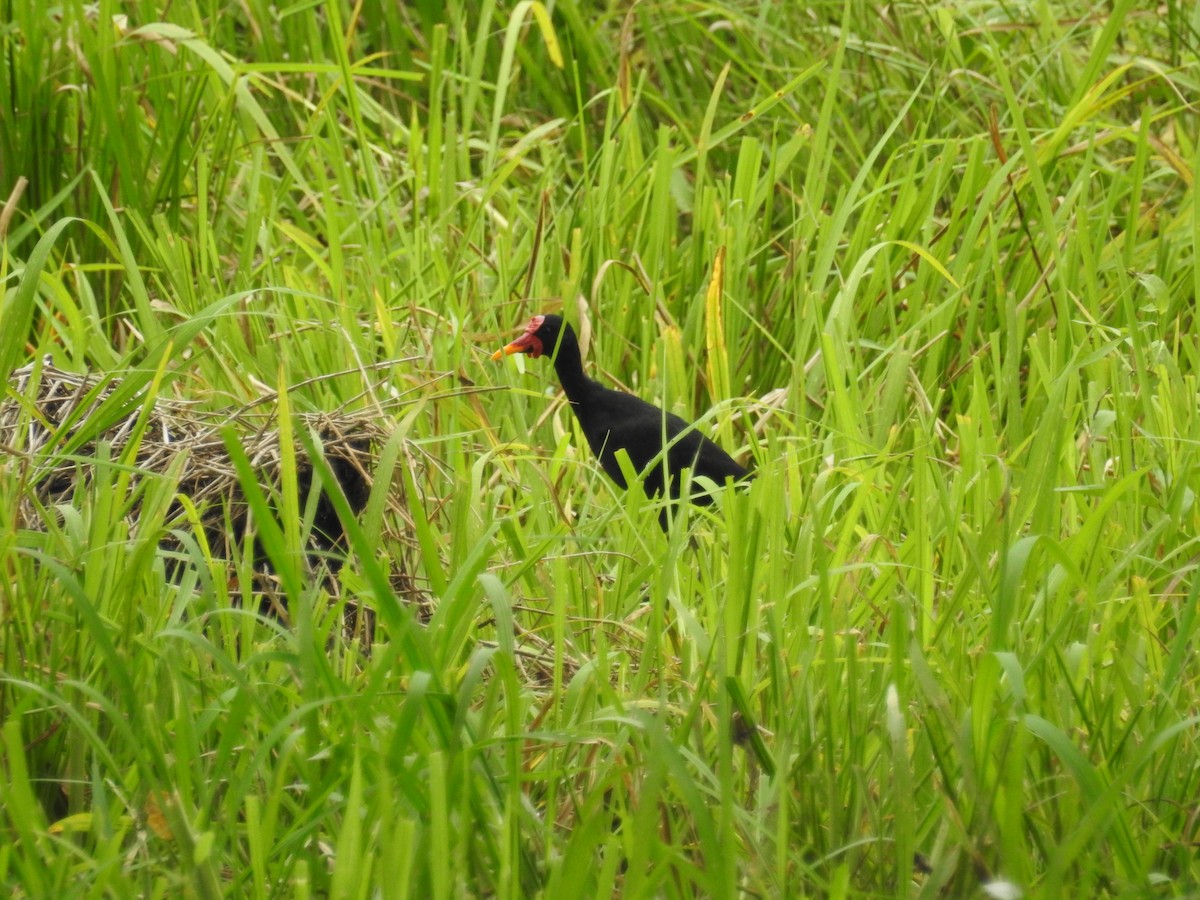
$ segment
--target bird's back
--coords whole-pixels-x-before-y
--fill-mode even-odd
[[[618,450],[625,450],[635,471],[642,472],[645,489],[651,496],[663,493],[663,477],[661,463],[646,472],[647,468],[661,453],[665,441],[668,446],[666,458],[671,480],[670,496],[678,498],[680,491],[680,472],[689,467],[695,476],[703,476],[723,485],[727,477],[742,479],[749,473],[717,445],[680,417],[660,409],[637,397],[596,384],[585,403],[573,405],[586,439],[608,475],[621,487],[628,487],[615,457]],[[693,499],[703,502],[708,501],[693,491]]]

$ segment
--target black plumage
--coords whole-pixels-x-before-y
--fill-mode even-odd
[[[661,455],[665,440],[668,446],[665,456],[670,480],[669,496],[678,500],[682,491],[683,469],[691,469],[693,478],[689,499],[697,505],[708,505],[712,499],[706,486],[697,480],[697,475],[723,486],[727,479],[742,480],[751,474],[692,424],[631,394],[606,387],[585,375],[578,341],[572,327],[557,315],[533,316],[523,335],[493,355],[494,360],[513,353],[526,353],[534,357],[550,355],[562,386],[591,449],[596,454],[605,472],[622,488],[628,487],[616,457],[617,451],[625,449],[649,496],[661,495],[665,484],[661,460],[650,466]],[[660,521],[666,526],[665,511]]]

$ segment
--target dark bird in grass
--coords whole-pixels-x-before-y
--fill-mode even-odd
[[[558,315],[533,316],[520,337],[492,355],[495,361],[514,353],[526,353],[535,358],[550,355],[562,386],[591,449],[610,478],[623,489],[628,486],[617,460],[617,452],[624,449],[650,497],[661,495],[664,487],[663,456],[669,475],[669,496],[678,501],[682,491],[684,468],[693,473],[689,499],[698,506],[712,503],[711,486],[700,482],[700,477],[723,487],[728,479],[743,480],[751,474],[692,424],[633,395],[606,387],[585,375],[578,342],[573,328]],[[668,520],[665,508],[659,518],[665,531]]]

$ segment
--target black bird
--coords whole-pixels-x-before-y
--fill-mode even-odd
[[[692,469],[693,480],[689,499],[696,505],[708,505],[713,501],[708,489],[694,478],[701,476],[723,486],[728,478],[740,481],[751,474],[693,425],[630,394],[605,387],[585,374],[575,330],[558,315],[533,316],[520,337],[492,355],[495,361],[513,353],[526,353],[535,358],[550,354],[562,386],[591,449],[610,478],[623,489],[628,486],[616,458],[617,450],[626,450],[635,471],[640,472],[647,495],[658,496],[663,493],[664,481],[661,458],[665,437],[668,447],[665,456],[670,478],[669,497],[678,500],[682,489],[682,469]],[[668,522],[665,509],[659,519],[665,531]]]

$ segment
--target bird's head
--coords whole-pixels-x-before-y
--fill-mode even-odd
[[[496,361],[510,354],[524,353],[536,358],[553,351],[557,345],[563,322],[562,317],[555,315],[538,315],[532,317],[521,336],[493,354],[492,359]]]

